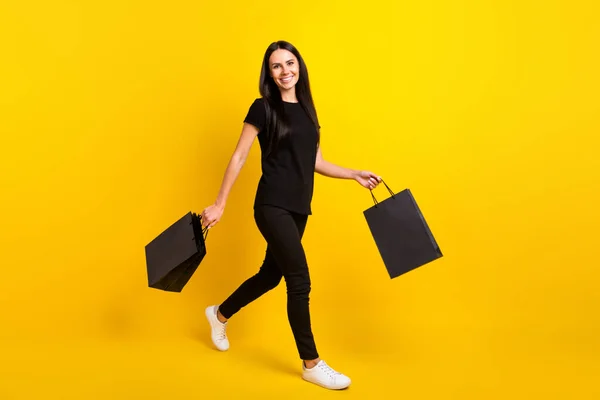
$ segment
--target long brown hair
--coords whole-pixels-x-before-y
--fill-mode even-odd
[[[259,88],[260,93],[264,101],[266,112],[266,123],[265,128],[269,142],[269,146],[265,155],[267,156],[276,148],[278,143],[289,134],[290,129],[289,123],[285,117],[284,106],[278,86],[270,75],[270,71],[269,60],[272,53],[279,49],[284,49],[289,51],[297,58],[299,65],[299,76],[296,86],[296,96],[299,102],[312,121],[317,131],[317,143],[319,143],[320,137],[320,131],[318,118],[311,92],[308,71],[305,63],[297,48],[287,41],[278,41],[270,44],[267,49],[264,55],[260,77]]]

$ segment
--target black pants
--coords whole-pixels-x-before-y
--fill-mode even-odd
[[[277,286],[283,277],[286,283],[287,291],[287,315],[298,350],[300,358],[305,361],[319,358],[311,329],[309,306],[309,296],[311,285],[308,267],[303,247],[301,241],[307,221],[307,215],[296,214],[277,207],[267,206],[255,207],[254,216],[257,225],[267,244],[265,259],[258,273],[248,279],[220,305],[219,309],[224,318],[230,318],[243,307]]]

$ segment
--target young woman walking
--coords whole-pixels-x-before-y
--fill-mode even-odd
[[[270,44],[264,55],[260,77],[260,98],[256,99],[249,108],[239,140],[227,168],[215,203],[205,208],[202,213],[203,226],[211,228],[221,220],[229,193],[246,159],[254,140],[258,138],[261,151],[262,176],[259,181],[254,203],[254,219],[267,244],[266,255],[258,272],[244,282],[220,305],[209,306],[205,311],[211,330],[212,341],[219,350],[224,351],[230,347],[225,331],[229,319],[242,308],[277,286],[283,277],[287,288],[287,315],[302,363],[302,377],[308,381],[329,389],[343,389],[350,385],[350,379],[330,367],[320,358],[311,329],[309,302],[311,282],[304,250],[301,242],[308,216],[312,214],[311,205],[315,172],[328,177],[355,180],[366,189],[374,189],[382,179],[372,172],[346,168],[330,163],[323,158],[320,146],[320,127],[311,93],[307,68],[298,50],[285,40]]]

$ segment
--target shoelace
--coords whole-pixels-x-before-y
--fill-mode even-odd
[[[226,339],[226,332],[224,323],[223,325],[220,325],[218,329],[217,334],[218,339],[222,340]]]
[[[334,378],[339,375],[341,375],[342,374],[334,370],[330,367],[323,361],[319,366],[326,374],[333,378]]]

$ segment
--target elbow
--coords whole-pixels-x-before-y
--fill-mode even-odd
[[[320,173],[318,174],[323,174],[324,160],[322,159],[317,159],[315,163],[315,172]]]
[[[232,155],[231,163],[232,162],[236,167],[240,168],[243,166],[247,158],[247,154],[244,154],[240,152],[237,152]]]

